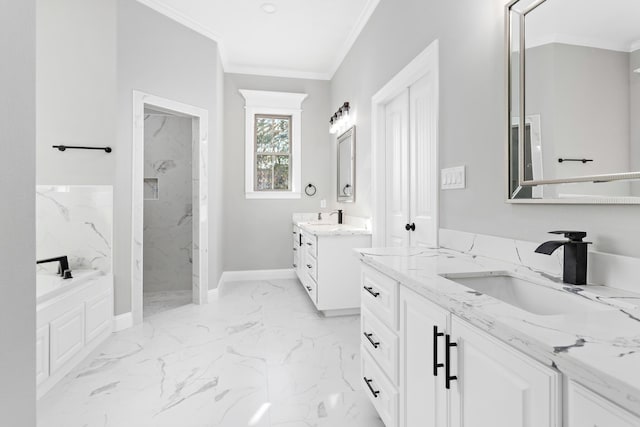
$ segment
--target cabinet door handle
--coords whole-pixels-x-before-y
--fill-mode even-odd
[[[309,246],[312,246],[312,243],[309,242],[305,243]]]
[[[450,370],[451,372],[451,358],[450,351],[452,347],[457,347],[457,343],[451,342],[450,335],[446,333],[445,338],[446,343],[445,364],[445,385],[446,389],[450,389],[450,382],[453,380],[458,380],[457,376],[452,376]]]
[[[405,226],[405,230],[408,231],[415,231],[416,228],[415,223],[409,224],[407,223]]]
[[[298,233],[294,231],[293,230],[293,235],[296,235]]]
[[[372,338],[373,334],[371,333],[366,333],[365,331],[364,335],[374,348],[378,348],[380,344],[379,342],[375,342]]]
[[[369,287],[365,286],[364,289],[374,297],[376,298],[381,294],[378,292],[374,292],[372,287]]]
[[[300,233],[298,234],[299,240],[299,246],[302,246],[302,233]]]
[[[372,379],[368,379],[365,377],[363,377],[364,380],[367,385],[367,386],[375,398],[377,398],[380,393],[380,391],[374,389],[371,384],[373,380]]]
[[[442,332],[438,332],[438,328],[435,324],[433,327],[433,375],[437,377],[438,373],[438,368],[444,367],[444,363],[438,363],[438,338],[446,335]]]

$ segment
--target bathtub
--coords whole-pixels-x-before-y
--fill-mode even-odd
[[[72,279],[63,279],[52,273],[39,272],[36,276],[36,376],[38,399],[42,396],[75,367],[106,339],[113,332],[113,276],[97,270],[74,270]]]

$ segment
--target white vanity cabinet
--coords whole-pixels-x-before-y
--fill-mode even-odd
[[[572,381],[568,381],[567,400],[566,404],[567,418],[567,427],[636,427],[640,426],[640,418],[633,415],[608,400],[601,397],[595,393]]]
[[[363,386],[387,427],[531,427],[560,427],[560,374],[552,370],[451,314],[446,310],[374,269],[363,265],[361,278],[362,306],[362,322]],[[388,403],[397,398],[397,413],[390,410],[395,407]],[[395,345],[398,349],[398,359],[391,357]],[[374,362],[374,367],[366,367]]]
[[[292,234],[293,238],[293,266],[300,281],[317,309],[326,315],[357,314],[360,308],[359,273],[358,261],[353,251],[354,248],[365,248],[371,246],[371,234],[316,234],[301,227],[294,225]]]

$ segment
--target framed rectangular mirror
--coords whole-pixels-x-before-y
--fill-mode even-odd
[[[589,203],[640,204],[640,87],[640,0],[514,0],[506,6],[508,137],[508,200],[515,203]]]
[[[337,202],[355,202],[355,139],[356,135],[355,130],[355,125],[338,137],[337,142]]]

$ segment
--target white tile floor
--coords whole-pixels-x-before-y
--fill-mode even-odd
[[[184,291],[159,291],[143,292],[143,317],[146,318],[168,310],[187,305],[192,303],[193,295],[193,291],[189,290]]]
[[[291,427],[383,427],[361,386],[359,362],[359,317],[321,318],[296,280],[229,283],[221,292],[218,300],[204,306],[187,305],[149,317],[141,326],[115,334],[88,359],[39,402],[39,427],[111,426],[116,427],[274,426]]]

